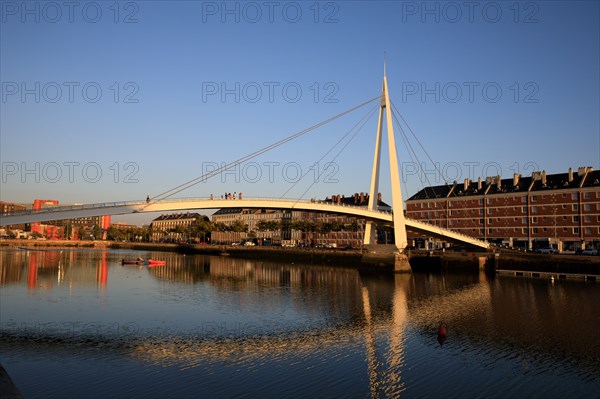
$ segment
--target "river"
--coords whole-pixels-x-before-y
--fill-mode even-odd
[[[364,275],[355,268],[242,260],[227,256],[184,255],[172,253],[113,250],[56,249],[38,250],[4,249],[0,251],[0,361],[25,398],[82,398],[313,397],[494,398],[529,398],[600,397],[600,283],[593,282],[500,276],[475,273]],[[121,265],[121,258],[139,257],[167,260],[164,266]],[[448,327],[445,337],[438,334],[440,321]]]

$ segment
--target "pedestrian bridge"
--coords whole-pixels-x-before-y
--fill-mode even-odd
[[[155,212],[166,212],[211,209],[235,208],[254,209],[271,209],[324,212],[357,217],[379,223],[393,224],[393,212],[385,210],[370,210],[366,207],[338,204],[316,200],[301,200],[258,198],[248,198],[232,200],[203,198],[186,198],[184,199],[172,199],[146,203],[145,201],[117,202],[51,207],[38,211],[31,210],[2,215],[0,219],[0,226],[28,223],[71,219],[85,217]],[[406,229],[416,234],[438,238],[451,242],[470,245],[482,248],[489,248],[489,243],[443,228],[411,219],[405,218]]]
[[[388,157],[390,165],[391,189],[391,209],[402,210],[403,204],[401,184],[393,123],[394,119],[398,119],[392,110],[384,67],[384,73],[381,96],[377,96],[371,99],[312,126],[222,166],[155,196],[145,202],[120,202],[49,208],[0,216],[0,226],[17,224],[70,219],[85,217],[138,213],[231,208],[292,210],[322,212],[358,217],[366,220],[364,239],[365,246],[374,243],[375,223],[384,223],[393,226],[396,247],[401,253],[408,244],[407,230],[415,234],[488,249],[489,243],[444,228],[406,218],[403,211],[394,213],[379,208],[376,201],[379,191],[379,180],[384,123],[387,128]],[[190,199],[173,199],[174,195],[257,157],[375,101],[378,102],[379,113],[375,143],[370,189],[368,193],[370,199],[367,207],[361,207],[314,200],[297,200],[254,198],[246,198],[242,200],[202,198]],[[356,132],[351,136],[352,128],[344,137],[352,139],[369,118],[371,111],[369,111]],[[343,140],[339,140],[325,155],[334,149]],[[408,265],[408,259],[401,260],[404,265]],[[341,147],[342,151],[349,141]]]

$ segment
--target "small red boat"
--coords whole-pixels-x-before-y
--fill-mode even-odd
[[[166,265],[166,261],[163,261],[151,259],[146,259],[139,258],[135,259],[122,259],[121,263],[123,264],[121,265],[144,265],[153,266]]]

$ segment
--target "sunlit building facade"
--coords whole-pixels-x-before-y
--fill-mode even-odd
[[[576,172],[571,169],[566,173],[548,174],[544,171],[535,172],[527,178],[515,173],[512,179],[502,179],[498,176],[481,179],[475,182],[468,180],[450,185],[443,185],[424,188],[406,201],[406,216],[410,218],[453,230],[477,238],[505,246],[533,249],[550,246],[561,251],[574,251],[588,247],[600,247],[600,171],[594,171],[592,167],[580,167]]]

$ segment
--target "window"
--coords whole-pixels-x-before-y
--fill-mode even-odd
[[[538,234],[538,228],[533,228],[533,234]]]
[[[592,228],[590,227],[586,227],[585,230],[585,234],[587,235],[591,235],[592,233]]]
[[[567,221],[567,216],[563,216],[563,221]]]
[[[521,198],[521,202],[524,203],[526,203],[527,199],[526,201],[526,196],[522,196]]]
[[[572,200],[577,200],[578,198],[578,194],[576,193],[572,193],[572,197],[571,195]]]
[[[537,201],[537,197],[538,196],[534,195],[531,197],[532,201],[533,202]]]
[[[522,207],[522,213],[526,213],[526,207]]]
[[[584,218],[585,222],[587,223],[591,223],[591,216],[587,215]]]
[[[522,228],[522,234],[527,234],[526,228]]]
[[[488,229],[488,234],[492,234],[493,233],[493,229],[491,228]]]
[[[522,224],[527,224],[527,218],[523,217],[522,220]]]
[[[488,219],[488,224],[491,224],[489,225],[493,224],[493,219],[491,218]]]
[[[564,234],[565,233],[566,233],[568,229],[565,227],[563,229]]]
[[[591,211],[591,204],[585,204],[584,207],[584,211],[588,212]]]
[[[490,198],[487,198],[486,201],[487,205],[490,205],[492,202]]]
[[[566,210],[567,209],[567,205],[563,204],[562,207],[563,210]]]
[[[545,226],[543,229],[544,232],[547,232],[547,228]]]
[[[532,206],[532,213],[537,213],[538,211],[538,210],[537,206]]]
[[[538,223],[538,219],[537,217],[533,217],[532,219],[532,223],[536,224]]]
[[[590,192],[585,192],[583,197],[586,199],[590,199]]]
[[[579,234],[579,229],[578,227],[574,227],[573,229],[573,233],[575,234]]]
[[[578,211],[579,209],[579,208],[578,204],[573,204],[572,206],[572,210],[574,211]]]
[[[480,224],[484,224],[484,219],[480,219],[479,222]]]
[[[573,216],[573,222],[579,222],[579,216]]]
[[[484,214],[484,210],[482,209],[478,210],[480,211],[479,214],[482,215]]]
[[[493,209],[489,209],[488,208],[487,213],[491,215],[493,213]]]
[[[450,210],[449,213],[450,216],[453,216],[453,210]]]

